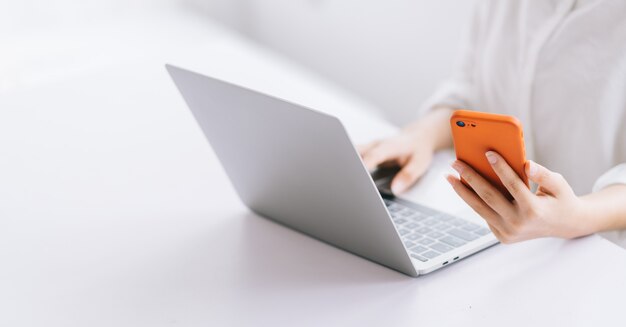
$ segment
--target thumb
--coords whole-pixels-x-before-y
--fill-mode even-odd
[[[557,196],[565,190],[570,189],[567,183],[561,174],[555,173],[533,161],[528,160],[525,166],[526,174],[530,180],[538,185],[538,189],[544,192],[552,195]]]
[[[391,189],[394,194],[398,194],[403,192],[415,183],[419,177],[423,174],[427,167],[425,165],[421,164],[419,160],[416,160],[416,156],[413,156],[396,175],[393,179],[391,185]]]

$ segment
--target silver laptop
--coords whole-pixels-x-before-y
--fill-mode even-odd
[[[411,276],[421,275],[449,265],[498,242],[488,229],[463,219],[397,198],[379,190],[360,158],[340,121],[335,117],[239,86],[166,64],[168,71],[219,159],[240,198],[253,212],[340,248]]]

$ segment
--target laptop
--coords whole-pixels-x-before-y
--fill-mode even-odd
[[[233,84],[167,64],[166,68],[209,142],[241,200],[253,212],[298,231],[372,261],[414,277],[442,268],[497,243],[489,229],[464,219],[395,197],[390,193],[380,190],[361,160],[343,125],[336,117]]]

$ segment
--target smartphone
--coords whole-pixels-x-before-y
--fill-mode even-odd
[[[452,114],[450,121],[455,151],[457,159],[469,165],[486,179],[511,201],[513,199],[492,168],[484,154],[488,151],[494,151],[501,155],[528,187],[528,179],[525,173],[525,151],[522,126],[519,120],[512,116],[465,110],[457,110]],[[465,185],[469,185],[464,181]]]

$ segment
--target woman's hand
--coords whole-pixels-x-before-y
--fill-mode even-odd
[[[467,187],[457,178],[450,175],[447,179],[458,195],[485,219],[495,236],[503,243],[511,243],[536,238],[551,236],[565,238],[573,238],[589,234],[594,232],[594,228],[587,217],[584,201],[577,197],[565,179],[559,174],[551,171],[531,161],[526,164],[526,173],[530,181],[539,185],[536,193],[532,193],[515,172],[499,154],[490,151],[486,153],[487,159],[502,182],[515,200],[511,202],[486,180],[469,166],[459,161],[454,162],[452,166],[471,187]]]
[[[419,143],[424,139],[417,133],[404,132],[387,139],[375,141],[363,146],[359,146],[358,150],[368,170],[372,170],[379,166],[399,166],[401,169],[392,180],[391,189],[394,194],[399,194],[415,183],[420,176],[424,174],[431,162],[435,150],[432,145],[427,142]]]
[[[387,139],[376,141],[357,147],[367,169],[372,170],[379,166],[400,166],[401,169],[392,181],[391,187],[393,194],[399,194],[414,184],[417,180],[428,168],[432,160],[434,152],[440,149],[451,146],[451,138],[449,124],[449,120],[452,110],[448,108],[438,108],[429,112],[425,117],[408,126],[399,134]]]

